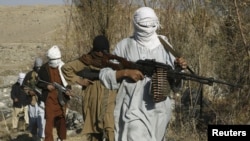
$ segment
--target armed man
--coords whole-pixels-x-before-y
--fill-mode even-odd
[[[83,126],[83,134],[88,136],[89,140],[94,141],[114,141],[114,119],[113,114],[115,102],[116,94],[116,90],[108,90],[99,80],[99,70],[104,67],[101,62],[105,59],[102,55],[103,52],[109,52],[110,47],[108,39],[103,35],[99,35],[94,38],[93,42],[93,46],[92,50],[88,53],[83,55],[79,58],[66,63],[63,65],[62,70],[66,80],[71,84],[78,84],[83,87],[82,91],[83,99],[83,117],[85,122]]]
[[[54,45],[47,52],[47,54],[48,62],[42,65],[38,73],[38,77],[39,79],[37,85],[38,87],[42,89],[42,99],[45,103],[45,117],[46,121],[45,130],[45,141],[53,141],[53,130],[54,126],[56,127],[58,138],[58,140],[62,140],[61,141],[66,139],[66,116],[67,100],[69,100],[71,94],[70,87],[65,80],[61,72],[61,67],[64,63],[61,59],[61,52],[58,46]],[[61,92],[60,90],[56,89],[55,85],[52,84],[55,82],[69,89],[65,92]],[[58,94],[63,94],[64,97],[66,101],[65,100],[66,105],[61,105],[58,99]],[[45,82],[49,82],[50,83],[45,83]]]
[[[126,141],[130,140],[151,141],[164,141],[166,133],[167,126],[170,120],[172,112],[172,102],[169,96],[170,92],[169,88],[167,95],[163,96],[155,90],[154,84],[152,84],[153,78],[145,76],[139,69],[130,69],[124,68],[119,70],[115,70],[110,67],[101,69],[99,77],[103,84],[108,88],[114,90],[118,90],[114,112],[115,122],[115,141]],[[168,38],[162,35],[157,35],[156,31],[160,26],[159,20],[152,8],[148,7],[141,7],[135,11],[133,19],[134,30],[134,34],[130,37],[121,40],[117,45],[112,54],[128,59],[127,60],[135,62],[139,60],[152,59],[158,62],[165,63],[174,69],[178,66],[181,69],[186,69],[187,64],[184,58],[175,58],[170,52],[165,50],[158,37],[163,38],[165,42],[168,42]],[[163,85],[162,88],[168,85]]]
[[[30,97],[31,100],[28,107],[29,115],[29,129],[34,139],[35,140],[40,139],[38,140],[43,140],[45,136],[44,132],[45,124],[45,116],[44,118],[45,110],[45,105],[43,101],[41,99],[41,90],[35,86],[38,80],[38,72],[43,63],[43,60],[39,57],[35,59],[33,69],[27,73],[27,74],[24,79],[23,83],[24,89],[26,92],[31,98]]]

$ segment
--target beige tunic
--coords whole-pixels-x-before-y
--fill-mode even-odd
[[[114,117],[113,117],[115,102],[116,95],[116,91],[112,91],[107,89],[103,86],[99,80],[95,80],[93,84],[89,86],[84,90],[82,91],[83,101],[83,116],[84,120],[83,131],[82,131],[84,134],[89,133],[102,133],[105,128],[106,133],[108,131],[113,133],[111,133],[113,136],[114,128]],[[90,67],[91,66],[87,66],[80,61],[79,60],[75,60],[65,64],[62,68],[62,71],[66,80],[67,80],[69,84],[76,84],[77,79],[83,79],[75,74],[80,71],[84,68],[86,67]]]

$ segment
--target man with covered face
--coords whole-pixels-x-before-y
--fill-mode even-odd
[[[172,103],[170,97],[167,97],[160,101],[156,102],[154,100],[151,91],[152,81],[151,77],[145,76],[138,69],[132,69],[114,70],[108,67],[101,69],[99,77],[103,84],[110,89],[118,89],[114,113],[115,121],[115,141],[161,141],[165,140],[166,129],[171,117],[172,109],[171,108]],[[158,18],[152,8],[148,7],[141,7],[135,11],[133,19],[134,31],[133,36],[121,40],[116,46],[112,54],[125,58],[130,61],[135,62],[139,60],[153,59],[157,62],[164,63],[174,68],[179,65],[181,69],[185,69],[187,65],[186,61],[182,58],[175,58],[170,52],[165,50],[158,37],[163,38],[168,45],[171,46],[168,41],[167,37],[161,35],[157,35],[156,31],[160,26]]]
[[[37,139],[42,140],[45,136],[44,132],[45,124],[45,120],[44,116],[45,110],[44,112],[45,106],[43,101],[41,101],[41,96],[40,89],[36,87],[36,85],[38,78],[38,72],[43,63],[43,61],[41,58],[37,57],[36,59],[35,57],[34,65],[32,70],[28,72],[24,79],[23,84],[25,92],[26,92],[31,99],[31,100],[28,106],[29,116],[29,128],[32,135],[34,139],[39,138]]]
[[[61,105],[58,99],[59,94],[60,92],[58,88],[57,90],[54,84],[53,86],[54,82],[55,82],[66,88],[70,87],[65,80],[63,76],[61,71],[61,67],[64,63],[61,59],[61,52],[58,46],[54,45],[47,52],[47,54],[48,62],[42,65],[38,73],[38,81],[37,85],[42,91],[42,101],[44,101],[45,105],[45,117],[46,121],[45,130],[45,141],[53,141],[53,131],[54,125],[57,131],[58,139],[58,140],[62,140],[66,139],[66,121],[65,117],[67,105],[67,101],[65,105]],[[68,91],[62,93],[62,94],[65,99],[68,100],[70,99],[70,90]]]
[[[113,112],[115,103],[116,91],[110,90],[104,87],[99,80],[98,75],[100,68],[103,68],[102,63],[101,63],[103,59],[102,54],[104,52],[109,52],[110,45],[108,40],[104,35],[99,35],[94,38],[93,42],[93,46],[92,50],[88,53],[84,54],[80,57],[67,63],[62,67],[62,71],[65,77],[69,84],[78,84],[82,86],[82,91],[83,99],[82,104],[84,123],[82,133],[89,136],[88,141],[104,141],[102,140],[110,141],[114,141],[114,121]]]
[[[26,73],[20,73],[19,72],[17,81],[16,83],[12,85],[11,92],[11,98],[13,101],[13,107],[12,122],[12,126],[14,131],[18,131],[18,126],[19,118],[20,118],[22,114],[24,114],[24,118],[26,125],[29,125],[28,107],[28,105],[30,100],[28,96],[25,92],[23,88],[23,81],[26,75]]]

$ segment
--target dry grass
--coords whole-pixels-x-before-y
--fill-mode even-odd
[[[227,9],[215,9],[220,5],[219,1],[216,5],[210,7],[202,6],[198,2],[188,6],[182,11],[176,11],[175,9],[178,5],[178,1],[171,3],[166,2],[165,11],[159,12],[161,23],[163,28],[158,32],[167,36],[176,49],[180,50],[184,57],[188,60],[189,64],[197,74],[204,76],[210,76],[230,82],[241,84],[244,88],[232,90],[224,85],[203,86],[203,98],[208,100],[210,104],[204,105],[202,115],[195,118],[187,118],[193,105],[186,105],[184,110],[177,109],[173,112],[177,115],[169,126],[167,134],[171,141],[202,141],[206,140],[206,129],[208,124],[249,124],[250,119],[249,84],[250,80],[249,53],[249,45],[245,45],[250,41],[249,30],[249,17],[246,13],[250,6],[245,0],[243,0],[238,3],[240,15],[236,13],[233,1],[223,1],[223,7]],[[44,42],[43,46],[47,47],[53,43],[59,43],[64,47],[63,54],[66,61],[70,60],[90,49],[92,39],[95,35],[104,32],[109,38],[112,44],[112,49],[117,41],[132,34],[131,17],[133,13],[133,9],[130,4],[124,7],[115,5],[109,14],[99,11],[94,8],[87,8],[83,10],[73,11],[74,14],[80,14],[81,16],[74,15],[72,16],[69,9],[65,10],[64,8],[56,10],[52,8],[40,7],[27,7],[22,9],[18,6],[15,11],[11,8],[1,7],[1,15],[0,30],[1,31],[0,40],[1,43],[11,43],[15,42],[30,43]],[[80,134],[73,137],[69,137],[69,140],[80,140],[84,137]],[[184,86],[194,89],[198,89],[197,85],[188,83]],[[98,17],[102,14],[107,17],[100,20]],[[31,63],[32,57],[30,57],[25,61]],[[2,72],[11,72],[9,68]],[[3,131],[2,134],[7,137],[8,134]],[[54,27],[59,27],[59,30],[54,31]],[[31,18],[27,20],[22,20],[25,18]],[[33,29],[28,27],[36,26]],[[16,15],[14,12],[20,12]],[[12,69],[16,66],[11,66]],[[222,13],[226,15],[219,15]],[[108,19],[112,21],[105,21]],[[19,64],[14,62],[13,64]]]

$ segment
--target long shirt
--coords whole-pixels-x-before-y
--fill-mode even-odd
[[[113,117],[114,103],[116,95],[116,91],[111,91],[104,87],[99,80],[94,80],[92,84],[86,88],[83,88],[81,94],[83,97],[82,105],[83,113],[83,117],[85,122],[83,126],[83,130],[82,132],[83,134],[92,133],[102,133],[104,129],[107,132],[113,132],[114,128],[114,121]],[[82,79],[82,77],[76,74],[85,68],[93,69],[95,70],[99,70],[99,69],[92,66],[86,65],[83,63],[78,59],[77,59],[63,65],[62,68],[62,72],[64,75],[65,81],[66,79],[68,83],[72,85],[77,84],[76,82],[80,79]],[[112,137],[110,137],[109,141],[113,141]]]
[[[99,78],[106,87],[110,89],[118,89],[118,91],[114,113],[115,121],[115,141],[134,141],[138,140],[149,141],[161,141],[165,140],[166,129],[168,124],[171,117],[172,109],[172,102],[169,97],[164,101],[158,103],[154,103],[152,97],[150,88],[151,78],[146,77],[142,80],[140,80],[135,83],[128,79],[123,79],[120,83],[116,79],[116,70],[112,70],[111,68],[103,68],[100,72]],[[174,69],[174,56],[165,50],[163,45],[159,45],[159,46],[153,49],[147,49],[138,45],[132,36],[131,38],[126,38],[120,41],[113,52],[113,54],[121,57],[125,58],[130,61],[135,62],[138,60],[153,59],[158,62],[165,63],[173,67]],[[163,38],[167,41],[166,37]]]

